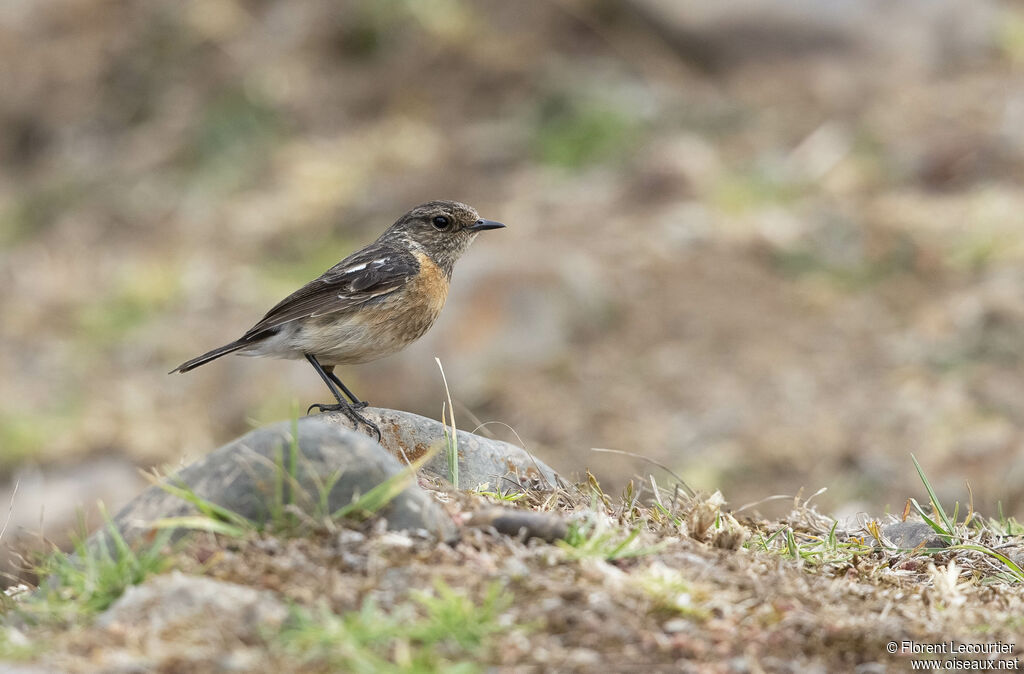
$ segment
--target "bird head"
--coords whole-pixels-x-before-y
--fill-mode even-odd
[[[400,218],[382,235],[381,239],[403,239],[428,255],[450,276],[454,264],[481,231],[506,227],[502,223],[480,218],[475,209],[463,203],[452,201],[439,200],[424,203],[414,208]]]

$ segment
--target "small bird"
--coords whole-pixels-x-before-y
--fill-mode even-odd
[[[334,373],[334,366],[369,362],[398,351],[422,336],[434,324],[446,300],[454,265],[481,231],[506,227],[502,223],[480,218],[476,210],[461,202],[439,200],[421,204],[402,216],[374,242],[346,258],[277,304],[239,339],[187,361],[170,371],[183,373],[229,353],[295,359],[305,358],[321,377],[338,403],[313,405],[307,410],[342,411],[356,424],[363,423],[381,439],[379,428],[357,411],[369,404],[358,399]]]

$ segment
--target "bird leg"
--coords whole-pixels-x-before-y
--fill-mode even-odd
[[[354,409],[361,409],[367,407],[369,403],[358,399],[343,383],[334,372],[334,365],[329,365],[327,366],[322,366],[324,371],[327,375],[341,390],[350,400]]]
[[[308,415],[315,407],[319,412],[334,411],[340,411],[351,420],[357,427],[360,423],[371,429],[376,434],[378,443],[382,437],[379,427],[356,410],[365,407],[366,403],[358,400],[333,374],[333,366],[330,371],[326,370],[312,354],[305,354],[306,358],[315,369],[337,401],[337,404],[313,404],[307,410]],[[339,385],[344,392],[353,402],[348,402],[342,397],[342,393],[335,384]]]

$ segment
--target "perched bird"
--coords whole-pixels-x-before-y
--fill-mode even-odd
[[[454,264],[481,231],[505,227],[502,223],[481,219],[474,208],[455,201],[432,201],[417,206],[397,220],[376,241],[349,256],[277,304],[241,338],[185,362],[171,371],[183,373],[233,351],[246,356],[268,356],[293,359],[304,358],[313,366],[338,403],[313,405],[307,410],[341,411],[356,423],[363,423],[381,437],[379,428],[357,411],[367,406],[354,395],[334,373],[335,366],[368,362],[392,354],[421,337],[433,325],[445,303]]]

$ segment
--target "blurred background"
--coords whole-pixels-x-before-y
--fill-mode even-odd
[[[815,501],[828,513],[901,511],[907,496],[924,496],[909,455],[919,458],[943,498],[966,500],[969,480],[977,509],[1024,514],[1024,4],[996,0],[6,0],[0,5],[0,520],[11,504],[6,543],[29,531],[59,538],[70,527],[75,509],[103,499],[112,511],[143,487],[136,468],[176,467],[254,427],[288,418],[328,393],[307,363],[228,357],[185,375],[166,374],[172,366],[240,335],[274,303],[374,237],[402,213],[425,199],[461,199],[509,228],[480,237],[456,271],[440,323],[421,342],[386,361],[341,370],[341,378],[363,399],[439,418],[444,390],[433,356],[441,357],[464,429],[481,421],[508,424],[528,448],[569,476],[590,467],[610,491],[655,468],[631,458],[591,452],[597,446],[644,454],[673,468],[699,489],[720,489],[734,506],[772,495],[829,490]],[[519,441],[501,424],[487,426],[498,438]]]

